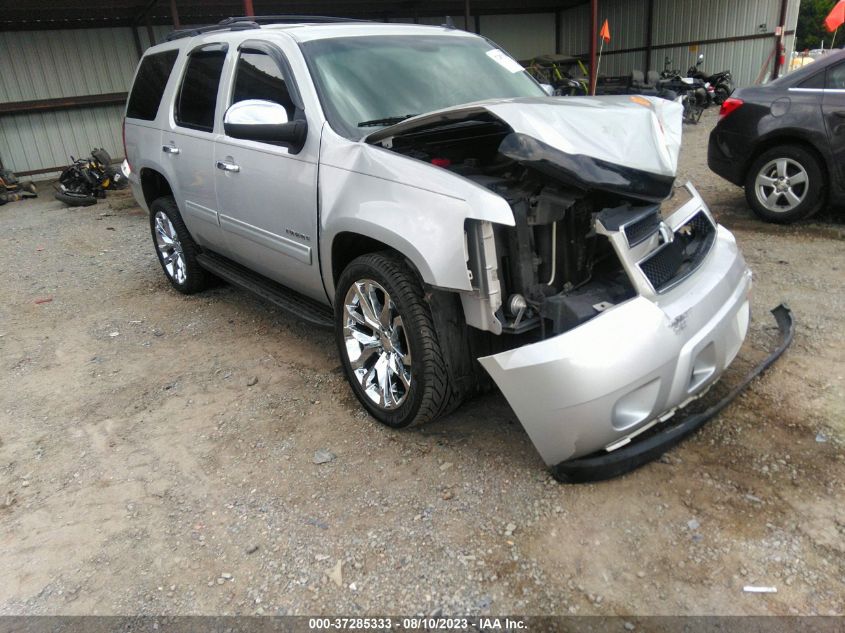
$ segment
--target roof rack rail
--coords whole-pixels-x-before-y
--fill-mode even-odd
[[[173,31],[166,36],[166,42],[212,32],[226,30],[244,30],[261,28],[261,24],[287,24],[322,23],[366,22],[360,19],[323,16],[286,14],[280,15],[252,16],[238,16],[226,18],[214,25]]]
[[[238,20],[227,22],[230,18],[216,25],[207,26],[187,29],[173,31],[166,36],[166,41],[171,41],[195,36],[210,32],[228,30],[238,30],[261,29],[260,24],[254,21]]]
[[[332,23],[355,22],[362,22],[367,21],[352,18],[312,15],[284,14],[276,15],[248,16],[229,17],[223,20],[218,24],[231,24],[246,21],[254,22],[260,24],[288,24],[311,23]]]

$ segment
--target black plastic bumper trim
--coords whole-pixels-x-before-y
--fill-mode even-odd
[[[752,381],[766,370],[779,358],[792,342],[794,335],[794,320],[791,311],[786,304],[780,304],[771,311],[774,316],[781,334],[781,341],[777,348],[724,397],[700,413],[691,414],[683,417],[676,422],[670,423],[658,432],[608,453],[596,454],[563,462],[551,468],[553,476],[562,483],[586,483],[611,479],[629,472],[659,457],[669,449],[696,431],[730,404]]]

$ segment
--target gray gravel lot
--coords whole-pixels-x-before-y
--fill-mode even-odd
[[[471,401],[441,423],[400,433],[377,425],[358,405],[343,379],[330,333],[315,331],[240,290],[225,286],[188,298],[171,291],[155,261],[145,215],[124,192],[86,209],[68,209],[50,196],[0,207],[0,602],[0,614],[414,614],[505,614],[845,614],[845,304],[845,216],[831,212],[798,227],[763,225],[747,211],[741,191],[706,170],[706,139],[716,114],[709,110],[699,126],[686,127],[680,179],[692,179],[723,223],[733,230],[755,274],[752,331],[726,386],[769,349],[776,335],[768,309],[786,299],[799,321],[795,343],[776,367],[699,434],[654,463],[620,479],[596,485],[564,486],[552,481],[505,401],[498,393]],[[775,594],[745,594],[743,585],[776,586]]]

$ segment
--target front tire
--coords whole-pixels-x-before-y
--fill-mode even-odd
[[[372,416],[387,426],[401,428],[431,421],[447,413],[460,404],[460,396],[451,381],[429,306],[425,299],[422,285],[417,276],[401,258],[391,253],[383,252],[364,255],[354,260],[339,277],[335,296],[336,342],[347,378],[357,398]]]
[[[825,178],[819,161],[811,152],[799,146],[791,145],[782,145],[763,152],[752,164],[746,177],[745,192],[747,202],[757,216],[764,220],[775,223],[787,224],[810,217],[821,208],[825,200]]]
[[[175,289],[184,294],[192,294],[202,291],[210,285],[211,275],[201,267],[196,259],[199,249],[184,224],[175,201],[171,196],[155,199],[150,206],[150,222],[152,238],[158,258],[167,279]]]

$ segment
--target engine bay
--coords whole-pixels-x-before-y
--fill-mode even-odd
[[[497,194],[507,201],[514,214],[515,226],[493,225],[482,227],[478,221],[468,220],[466,229],[468,268],[473,287],[481,295],[496,297],[489,307],[502,327],[497,333],[522,334],[533,332],[542,338],[570,330],[612,306],[633,297],[636,293],[609,239],[595,230],[597,214],[608,208],[627,208],[631,217],[644,208],[651,217],[654,230],[659,220],[659,206],[615,193],[587,188],[576,173],[569,177],[556,166],[544,167],[542,161],[533,161],[528,165],[502,154],[501,147],[513,142],[514,135],[508,125],[494,117],[481,115],[467,121],[454,122],[393,137],[388,145],[391,150],[454,172]]]

